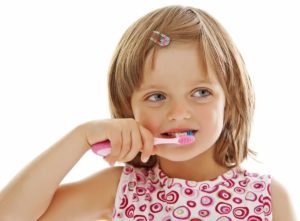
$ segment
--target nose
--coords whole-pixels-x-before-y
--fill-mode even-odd
[[[187,103],[183,101],[174,101],[170,104],[168,114],[168,120],[180,120],[189,119],[191,118],[191,114],[190,109]]]

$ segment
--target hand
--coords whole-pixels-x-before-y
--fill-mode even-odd
[[[90,146],[95,143],[103,141],[108,139],[110,141],[112,149],[110,154],[103,158],[112,166],[116,161],[121,162],[126,162],[130,161],[135,158],[138,153],[142,151],[141,160],[146,163],[150,156],[154,154],[154,149],[153,144],[154,138],[151,132],[136,121],[131,118],[122,118],[120,119],[116,119],[100,120],[90,121],[84,124],[84,128],[87,142]]]

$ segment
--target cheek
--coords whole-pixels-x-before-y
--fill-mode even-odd
[[[163,122],[163,120],[159,117],[163,115],[158,114],[153,111],[149,110],[145,110],[141,108],[134,110],[134,117],[136,121],[140,123],[143,127],[147,128],[153,134],[155,134],[160,126],[161,122]]]
[[[206,131],[204,132],[210,135],[207,137],[210,137],[215,140],[216,139],[218,138],[223,128],[223,124],[224,110],[221,108],[208,108],[208,109],[202,112],[201,118],[202,122],[201,123],[202,127],[202,131]]]

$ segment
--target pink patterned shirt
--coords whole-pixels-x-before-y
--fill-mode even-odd
[[[181,220],[198,221],[216,220],[221,221],[241,220],[254,221],[272,221],[271,198],[270,188],[271,180],[270,175],[260,175],[256,173],[251,173],[236,167],[223,174],[211,180],[199,182],[191,181],[175,178],[169,178],[160,168],[158,162],[152,169],[138,168],[126,164],[122,173],[115,201],[115,206],[113,214],[113,220],[152,221],[177,221]]]

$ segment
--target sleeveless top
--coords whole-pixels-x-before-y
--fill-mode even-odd
[[[199,182],[185,180],[177,178],[169,178],[161,169],[158,162],[153,168],[137,168],[125,163],[115,199],[115,204],[113,212],[113,220],[117,221],[121,220],[144,221],[177,221],[181,220],[198,221],[210,221],[214,220],[223,221],[234,221],[238,220],[259,221],[272,221],[271,196],[270,188],[271,182],[271,175],[260,175],[256,173],[250,173],[240,168],[236,167],[213,179]]]

